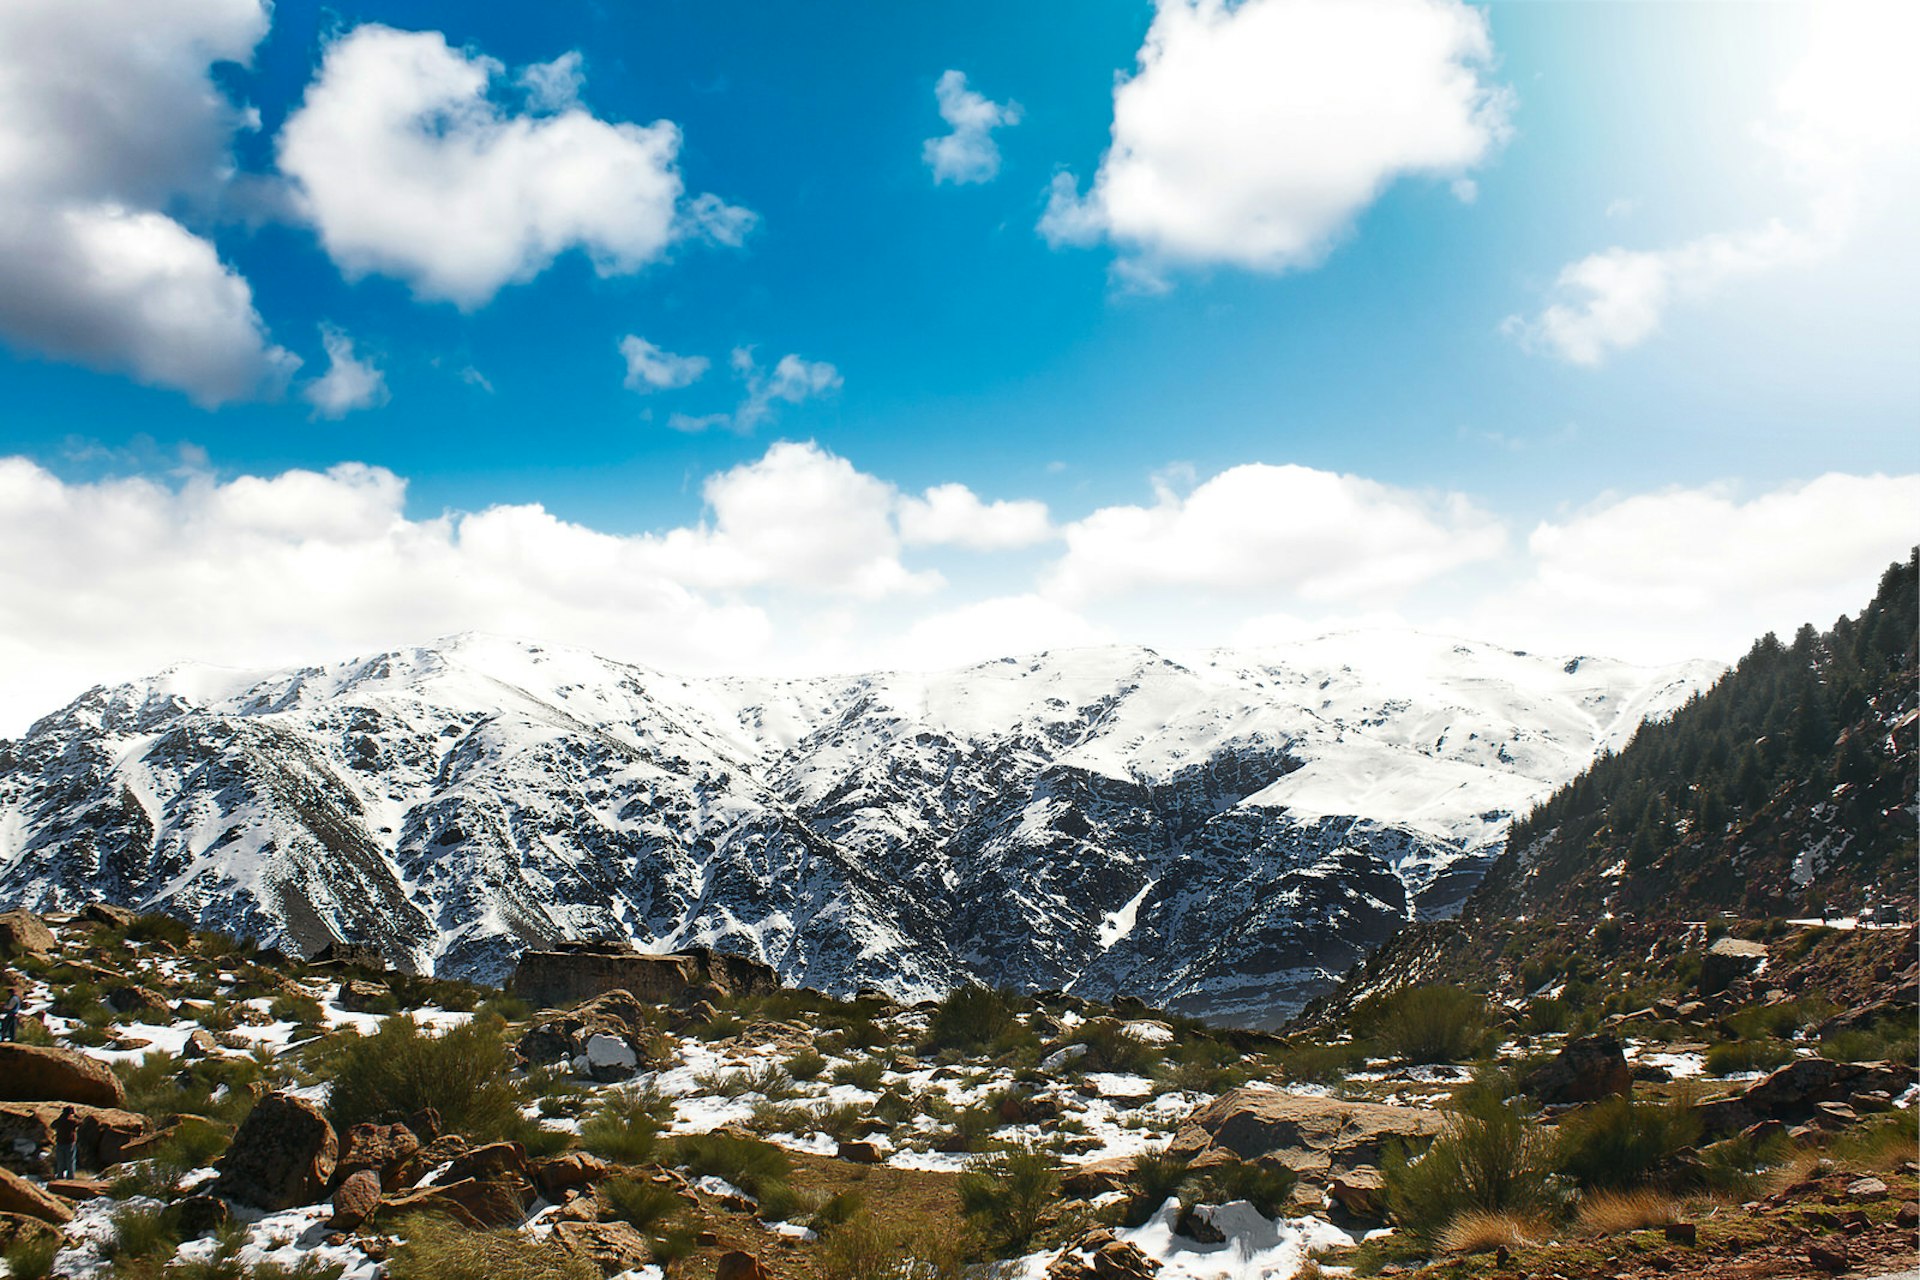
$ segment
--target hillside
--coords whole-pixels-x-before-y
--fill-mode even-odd
[[[369,945],[406,970],[501,982],[522,949],[574,938],[626,938],[654,951],[698,944],[767,961],[787,980],[843,994],[870,986],[918,999],[965,981],[1103,997],[1126,993],[1191,1014],[1268,1025],[1286,1016],[1409,919],[1449,915],[1498,852],[1509,820],[1718,674],[1708,663],[1650,670],[1599,659],[1551,657],[1411,634],[1333,636],[1287,648],[1175,658],[1129,647],[1051,653],[948,672],[779,680],[688,680],[582,653],[475,636],[310,669],[243,673],[191,666],[86,695],[0,748],[0,905],[69,910],[99,899],[159,911],[306,954],[337,940]]]

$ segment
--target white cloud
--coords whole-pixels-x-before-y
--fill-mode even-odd
[[[1665,249],[1635,250],[1615,246],[1566,265],[1556,278],[1552,299],[1535,317],[1508,316],[1501,329],[1530,350],[1543,350],[1571,363],[1592,367],[1654,335],[1674,303],[1704,301],[1741,279],[1816,261],[1839,250],[1850,239],[1868,192],[1896,162],[1909,159],[1920,134],[1920,87],[1906,61],[1920,37],[1920,13],[1906,5],[1829,5],[1817,10],[1819,24],[1806,51],[1775,92],[1776,116],[1758,126],[1755,133],[1810,203],[1807,218],[1792,225],[1777,218],[1749,230],[1709,233]],[[1606,209],[1609,218],[1633,211],[1635,202],[1616,200]]]
[[[1568,650],[1665,661],[1686,652],[1729,658],[1766,630],[1788,633],[1805,621],[1824,627],[1842,613],[1858,613],[1888,563],[1903,558],[1920,536],[1920,476],[1828,474],[1806,483],[1743,497],[1730,485],[1690,488],[1606,499],[1568,516],[1540,523],[1527,539],[1531,570],[1519,586],[1483,602],[1466,623],[1481,634],[1544,643]]]
[[[949,483],[928,488],[919,498],[907,497],[900,500],[898,518],[903,540],[911,545],[950,545],[983,551],[1016,549],[1046,541],[1054,536],[1046,504],[1033,500],[984,502],[963,484]]]
[[[810,361],[792,353],[782,356],[770,372],[760,365],[751,347],[734,347],[729,363],[744,387],[743,397],[731,413],[717,412],[700,415],[674,413],[667,422],[671,429],[687,432],[729,428],[745,435],[774,417],[778,404],[797,404],[838,390],[845,382],[835,366],[825,361]]]
[[[376,272],[405,280],[418,295],[471,308],[484,303],[506,284],[532,279],[564,251],[581,248],[602,276],[632,273],[663,257],[677,238],[694,234],[736,243],[752,216],[710,196],[685,202],[677,160],[682,135],[671,120],[642,125],[601,121],[576,104],[579,64],[562,59],[522,73],[538,114],[512,115],[490,95],[506,69],[493,59],[452,49],[439,32],[408,32],[367,24],[329,44],[319,74],[278,136],[279,167],[295,181],[299,203],[335,262],[352,277]]]
[[[530,65],[521,70],[518,81],[526,92],[528,105],[533,110],[547,112],[565,111],[578,105],[585,78],[582,55],[577,51],[569,51],[548,62]]]
[[[1051,649],[1069,649],[1115,642],[1115,632],[1092,622],[1058,602],[1031,593],[987,599],[925,616],[909,626],[885,655],[885,664],[920,669],[941,669]]]
[[[216,61],[246,62],[267,29],[267,12],[259,0],[181,0],[158,8],[133,0],[73,4],[50,0],[17,0],[0,6],[0,336],[26,350],[181,390],[205,407],[279,390],[299,361],[268,340],[246,281],[222,263],[214,246],[178,220],[212,204],[229,176],[231,136],[250,121],[211,81],[208,68]]]
[[[1001,157],[992,130],[1018,124],[1024,112],[1017,102],[996,103],[968,87],[966,74],[954,69],[947,70],[936,83],[936,98],[941,118],[952,128],[950,133],[924,141],[922,157],[933,173],[935,184],[945,182],[963,184],[988,182],[998,174]]]
[[[1488,158],[1506,134],[1512,96],[1482,77],[1493,51],[1481,11],[1455,0],[1162,0],[1138,58],[1138,71],[1115,89],[1111,144],[1085,196],[1071,174],[1056,175],[1040,230],[1055,245],[1109,240],[1149,264],[1222,263],[1270,272],[1312,265],[1389,183],[1414,174],[1455,180]]]
[[[1100,509],[1064,529],[1067,552],[1048,574],[1048,592],[1070,601],[1165,588],[1187,588],[1252,596],[1287,591],[1307,601],[1347,600],[1399,592],[1461,567],[1500,555],[1507,539],[1502,523],[1461,494],[1419,494],[1359,477],[1292,466],[1249,464],[1222,471],[1184,496],[1161,484],[1153,507],[1119,506]]]
[[[300,394],[313,405],[315,417],[338,420],[353,411],[381,406],[387,403],[390,397],[383,372],[369,360],[358,359],[350,336],[333,326],[324,324],[321,329],[323,345],[330,364],[325,374],[307,383]]]
[[[708,358],[701,356],[684,356],[671,353],[636,335],[627,335],[620,340],[619,349],[625,360],[627,369],[624,384],[628,389],[643,392],[680,388],[690,385],[704,375],[709,366]]]
[[[899,558],[901,541],[892,517],[898,494],[892,486],[810,443],[781,442],[771,446],[761,459],[709,477],[702,490],[712,518],[696,527],[677,529],[646,543],[653,564],[679,581],[714,590],[766,587],[873,599],[893,593],[927,591],[941,584],[938,574],[908,571]]]

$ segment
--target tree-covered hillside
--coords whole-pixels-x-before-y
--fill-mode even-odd
[[[1466,907],[1469,917],[1555,916],[1564,919],[1605,911],[1699,917],[1723,910],[1750,917],[1842,913],[1885,902],[1912,904],[1915,896],[1916,694],[1916,557],[1889,567],[1872,602],[1855,618],[1842,617],[1824,634],[1805,624],[1788,644],[1769,633],[1722,680],[1664,721],[1647,723],[1623,751],[1603,758],[1513,827],[1506,849]]]

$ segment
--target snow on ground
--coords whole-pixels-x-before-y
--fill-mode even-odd
[[[1207,1245],[1177,1234],[1173,1229],[1182,1209],[1177,1199],[1171,1199],[1142,1226],[1113,1233],[1159,1264],[1158,1280],[1292,1280],[1314,1250],[1355,1244],[1353,1237],[1315,1216],[1270,1220],[1244,1201],[1195,1209],[1226,1236],[1226,1241]],[[1029,1255],[1010,1264],[1011,1274],[1022,1280],[1044,1280],[1047,1268],[1063,1254],[1059,1249]]]

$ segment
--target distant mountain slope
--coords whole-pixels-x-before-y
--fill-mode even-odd
[[[307,951],[335,938],[375,943],[408,967],[498,979],[521,948],[570,937],[627,936],[653,949],[698,943],[759,956],[792,980],[838,991],[869,984],[917,996],[968,978],[1019,987],[1131,994],[1215,1017],[1271,1022],[1319,990],[1410,917],[1450,913],[1500,850],[1508,822],[1652,716],[1669,712],[1718,673],[1706,663],[1652,671],[1600,660],[1548,658],[1423,636],[1341,636],[1263,652],[1208,653],[1183,663],[1139,648],[1092,649],[993,662],[955,672],[782,680],[687,680],[577,652],[474,636],[298,672],[230,672],[190,667],[84,696],[0,749],[0,903],[59,908],[97,897],[157,908]]]
[[[1629,950],[1725,911],[1750,919],[1846,916],[1894,903],[1912,917],[1916,903],[1916,824],[1920,805],[1920,552],[1885,572],[1875,598],[1856,618],[1841,618],[1824,634],[1804,625],[1789,644],[1768,634],[1722,680],[1662,721],[1645,723],[1622,751],[1606,755],[1512,827],[1510,841],[1452,923],[1408,926],[1307,1014],[1310,1021],[1333,1019],[1369,994],[1438,979],[1511,995],[1531,987],[1521,974],[1546,951],[1583,950],[1598,968],[1610,946],[1594,935],[1597,922],[1610,921],[1605,932]]]

